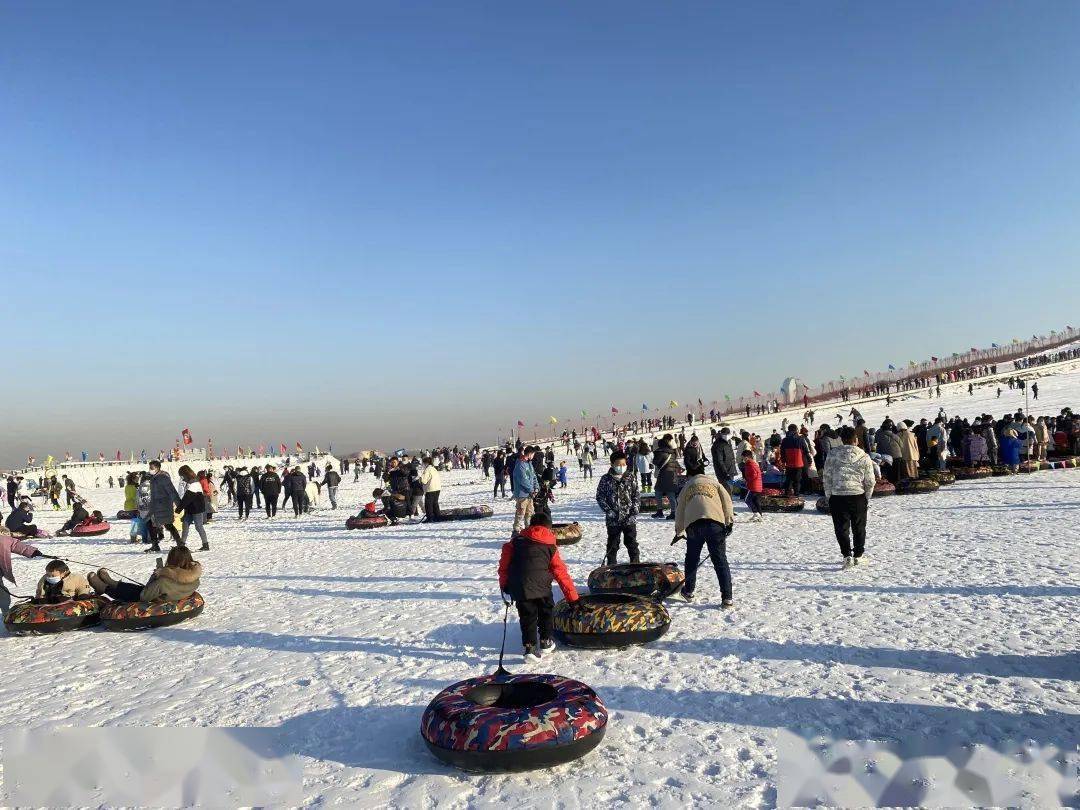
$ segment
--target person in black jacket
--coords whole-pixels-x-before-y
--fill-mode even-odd
[[[497,499],[500,491],[503,497],[506,498],[506,464],[503,452],[501,450],[497,452],[492,460],[492,465],[494,481],[493,496],[493,500]]]
[[[251,472],[252,485],[255,509],[262,508],[261,499],[261,468],[257,465],[253,465]]]
[[[720,484],[731,494],[732,490],[732,480],[736,477],[737,469],[733,447],[730,440],[730,428],[724,427],[720,431],[711,448],[711,453],[715,474]]]
[[[255,488],[253,478],[246,467],[240,467],[234,474],[234,481],[235,499],[238,506],[238,520],[246,520],[250,515]]]
[[[340,485],[341,477],[337,472],[333,470],[332,464],[328,463],[325,470],[324,483],[327,488],[328,497],[331,503],[332,509],[336,510],[338,508],[336,498],[338,486]]]
[[[74,500],[72,508],[72,514],[70,519],[64,523],[60,530],[57,532],[57,536],[67,535],[76,526],[77,526],[89,517],[89,514],[85,508],[81,499]]]
[[[277,500],[282,486],[280,478],[272,464],[267,464],[265,468],[265,472],[260,478],[260,487],[265,503],[265,510],[267,518],[271,518],[276,517],[278,507]]]
[[[4,525],[13,535],[23,535],[29,537],[36,537],[39,528],[33,523],[33,507],[31,501],[24,497],[16,508],[8,515]]]
[[[177,511],[183,512],[182,523],[182,531],[178,545],[185,545],[190,528],[193,523],[202,541],[201,550],[209,550],[209,546],[205,526],[205,522],[207,510],[207,498],[195,472],[189,466],[185,465],[180,468],[178,472],[185,485],[184,493],[181,499]]]
[[[305,511],[306,501],[306,491],[307,479],[301,471],[300,467],[296,466],[286,476],[284,484],[284,489],[287,497],[291,497],[294,513],[294,517],[299,517],[301,513]]]

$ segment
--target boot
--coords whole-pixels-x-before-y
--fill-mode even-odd
[[[209,551],[210,549],[208,542],[203,542],[199,550],[204,551]]]
[[[144,553],[161,553],[161,549],[157,542],[155,542],[150,545],[150,547],[144,550]]]

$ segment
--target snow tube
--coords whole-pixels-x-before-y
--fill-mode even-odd
[[[957,480],[970,480],[981,479],[989,477],[993,474],[990,467],[956,467],[953,471]]]
[[[447,687],[430,702],[422,716],[421,735],[431,752],[441,761],[464,770],[485,772],[518,771],[554,766],[582,757],[597,746],[603,738],[608,720],[607,709],[591,687],[578,681],[551,674],[522,674],[518,675],[492,675],[468,679]]]
[[[654,493],[648,493],[640,496],[640,510],[643,512],[654,512],[658,510],[658,496]],[[667,496],[663,496],[663,504],[664,508],[670,508],[670,500]]]
[[[373,517],[363,517],[358,515],[348,519],[346,523],[346,528],[351,530],[356,529],[367,529],[376,528],[388,525],[389,521],[385,515],[377,515]]]
[[[668,563],[630,563],[599,567],[591,572],[588,578],[588,590],[594,594],[615,593],[630,594],[663,599],[672,595],[683,585],[685,578],[678,565],[672,561]]]
[[[665,607],[657,600],[635,594],[586,594],[572,604],[564,600],[559,602],[554,612],[554,629],[556,637],[570,646],[597,648],[622,647],[650,642],[664,635],[670,627],[670,617]]]
[[[802,511],[805,506],[805,500],[800,496],[785,496],[781,494],[779,495],[759,495],[758,500],[758,506],[762,512],[793,512]]]
[[[439,521],[449,521],[478,519],[490,517],[494,514],[491,507],[486,505],[476,505],[474,506],[462,507],[440,510],[440,514]]]
[[[876,482],[872,495],[872,497],[880,497],[884,496],[895,495],[897,490],[895,485],[885,479],[881,479]]]
[[[552,528],[556,538],[556,542],[558,546],[571,545],[575,544],[581,540],[582,536],[582,529],[578,522],[570,523],[555,523]]]
[[[204,600],[197,592],[181,600],[175,601],[158,600],[147,602],[111,602],[101,608],[101,620],[104,627],[109,630],[137,630],[172,625],[197,616],[204,610]]]
[[[920,477],[936,481],[941,485],[946,485],[954,483],[957,479],[955,472],[945,470],[920,471]]]
[[[923,494],[937,491],[940,486],[937,482],[930,479],[921,478],[917,479],[908,478],[910,479],[902,479],[897,486],[897,493],[902,495],[917,494]]]
[[[134,519],[138,517],[138,510],[119,510],[116,515],[116,519],[121,520],[129,520]]]
[[[994,476],[1004,476],[1013,475],[1014,473],[1011,468],[1005,465],[995,465],[991,467],[991,474]]]
[[[815,504],[815,508],[818,512],[825,513],[829,513],[830,511],[827,498],[823,496],[818,498]]]
[[[1039,463],[1034,461],[1029,460],[1022,462],[1019,466],[1019,473],[1032,473],[1039,470]]]
[[[99,623],[101,607],[106,603],[101,597],[86,597],[53,604],[42,604],[31,602],[19,604],[11,608],[4,620],[5,627],[9,633],[20,635],[55,633],[87,627]]]
[[[759,493],[759,497],[779,497],[784,495],[784,490],[782,485],[778,487],[775,484],[771,485],[763,485],[763,490]],[[745,482],[739,481],[733,484],[732,494],[737,497],[744,498],[748,492]]]
[[[78,525],[73,528],[70,533],[71,536],[98,536],[107,533],[111,527],[107,521],[102,521],[100,524]]]

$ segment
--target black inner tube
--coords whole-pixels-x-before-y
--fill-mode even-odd
[[[640,597],[626,594],[610,593],[612,594],[589,594],[580,598],[582,602],[589,605],[611,605],[636,603],[640,601]]]
[[[478,686],[463,696],[468,700],[482,707],[514,708],[529,708],[554,701],[558,695],[557,690],[548,683],[528,681],[529,682],[499,683],[491,683]]]

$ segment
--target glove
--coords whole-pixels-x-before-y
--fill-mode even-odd
[[[676,535],[672,540],[670,545],[674,546],[675,545],[681,540],[685,539],[685,535]]]
[[[39,550],[35,549],[35,550],[31,556],[34,557],[41,557],[46,556]]]

